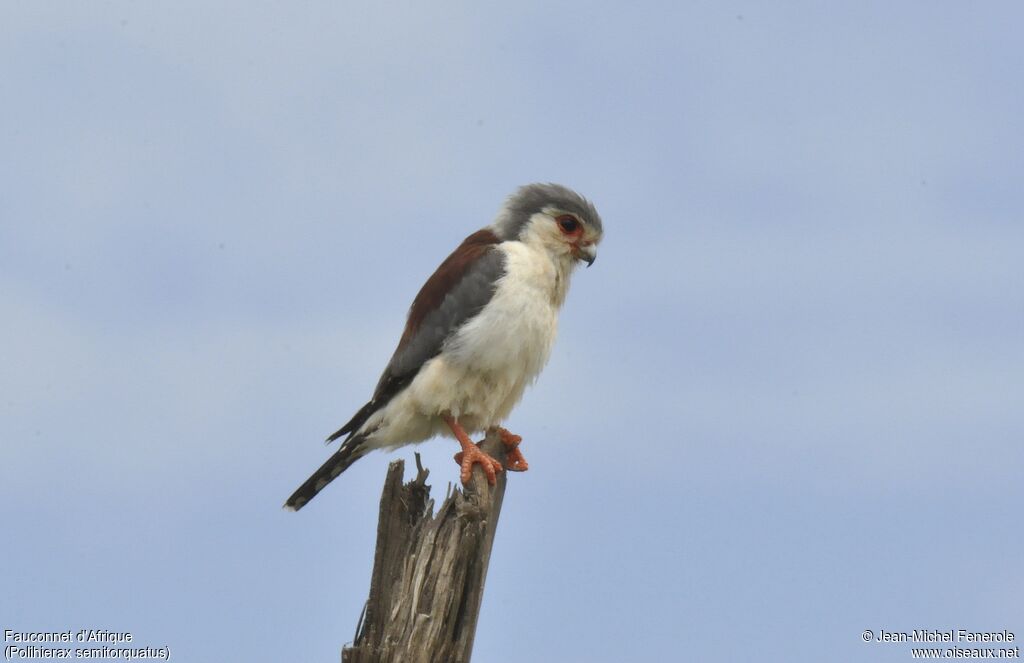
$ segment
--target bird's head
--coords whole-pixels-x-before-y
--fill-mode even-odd
[[[546,250],[554,260],[561,260],[571,263],[577,260],[586,262],[589,267],[595,261],[597,244],[601,241],[603,231],[601,219],[592,203],[569,188],[556,184],[537,184],[522,186],[507,199],[491,229],[502,241],[517,240]]]

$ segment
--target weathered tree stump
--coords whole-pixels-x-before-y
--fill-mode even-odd
[[[342,650],[342,663],[468,663],[470,659],[487,569],[506,484],[506,472],[499,472],[495,486],[489,486],[480,465],[475,466],[470,484],[464,490],[452,489],[435,516],[426,480],[429,472],[423,468],[416,454],[417,476],[403,486],[404,460],[391,462],[381,498],[376,551],[368,598],[352,645]],[[505,450],[496,432],[489,433],[481,448],[503,463]]]

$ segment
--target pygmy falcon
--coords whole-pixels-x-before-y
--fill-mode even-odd
[[[413,301],[402,336],[370,399],[344,426],[327,438],[328,443],[345,436],[340,448],[290,496],[284,506],[290,510],[299,510],[355,461],[374,449],[392,449],[439,435],[453,436],[463,448],[456,456],[463,484],[469,482],[473,464],[479,463],[491,484],[503,465],[472,442],[469,435],[496,428],[507,450],[507,470],[524,471],[529,466],[517,446],[522,438],[501,427],[529,383],[533,382],[547,361],[556,335],[558,314],[567,292],[570,277],[579,261],[592,265],[603,232],[601,219],[592,203],[563,185],[538,183],[521,187],[506,200],[492,224],[468,236],[431,275]]]

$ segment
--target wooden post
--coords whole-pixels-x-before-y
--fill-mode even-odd
[[[417,477],[403,485],[404,460],[391,462],[381,498],[376,550],[368,600],[359,621],[354,642],[342,650],[342,663],[438,662],[469,663],[488,565],[506,484],[506,472],[499,472],[495,486],[489,486],[480,465],[474,466],[472,479],[464,491],[456,488],[450,492],[436,515],[432,515],[434,503],[425,482],[430,471],[423,468],[416,454]],[[481,446],[485,452],[504,463],[505,451],[497,432],[489,432]]]

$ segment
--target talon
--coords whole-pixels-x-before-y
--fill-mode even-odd
[[[528,470],[529,466],[521,451],[517,448],[508,451],[506,455],[506,469],[510,471],[523,472]]]
[[[468,484],[472,475],[472,468],[474,463],[480,464],[490,485],[495,485],[497,472],[504,470],[501,463],[481,450],[478,446],[471,441],[465,431],[451,415],[444,415],[443,419],[456,437],[462,447],[462,451],[455,454],[454,458],[461,467],[460,478],[464,486]]]
[[[507,448],[511,449],[516,447],[522,441],[522,437],[512,433],[505,428],[499,427],[498,430],[501,440]]]
[[[502,465],[499,461],[482,451],[475,445],[471,444],[455,455],[457,462],[461,465],[460,479],[464,485],[469,483],[472,473],[473,463],[479,463],[480,464],[490,485],[495,485],[497,472],[504,470]]]
[[[459,451],[453,456],[456,463],[461,466],[464,456],[464,451]],[[479,443],[475,443],[475,447],[479,448],[483,441]]]
[[[512,433],[506,429],[499,427],[498,430],[501,440],[506,448],[506,470],[521,472],[528,470],[529,466],[519,447],[522,437]]]

